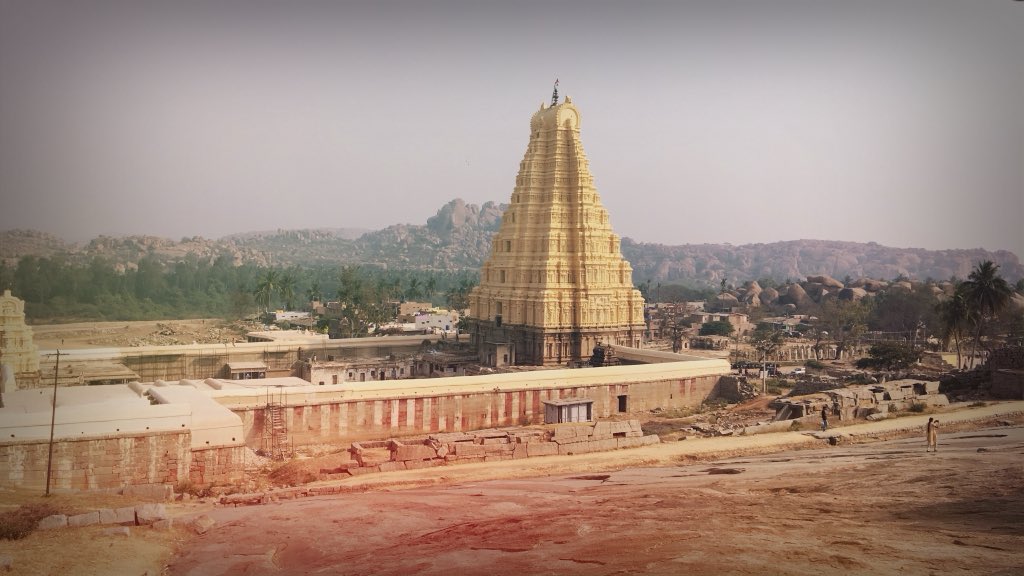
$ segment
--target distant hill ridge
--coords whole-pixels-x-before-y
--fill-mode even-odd
[[[112,265],[130,267],[147,254],[167,263],[189,258],[206,259],[229,258],[234,264],[251,263],[263,266],[338,264],[364,264],[400,269],[443,270],[478,269],[489,253],[491,236],[498,230],[505,206],[490,202],[479,206],[456,199],[444,205],[424,225],[399,224],[375,231],[339,228],[270,231],[235,234],[214,240],[197,237],[174,240],[150,236],[99,237],[82,244],[69,243],[51,234],[29,230],[0,231],[0,258],[12,267],[22,255],[49,257],[61,255],[72,260],[89,261],[100,256]],[[1002,275],[1012,282],[1024,276],[1024,269],[1017,255],[1007,251],[989,251],[980,249],[940,250],[886,247],[878,244],[819,240],[800,240],[748,245],[696,244],[673,246],[639,242],[624,237],[621,249],[634,268],[634,281],[671,282],[707,285],[764,278],[780,281],[819,275],[891,279],[902,275],[915,280],[965,278],[979,261],[991,260],[1000,266]]]

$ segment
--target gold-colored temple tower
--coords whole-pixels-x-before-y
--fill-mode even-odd
[[[643,297],[633,286],[631,265],[622,257],[619,237],[612,232],[607,213],[594,186],[580,138],[580,114],[569,97],[558,104],[556,87],[551,106],[544,105],[531,117],[529,142],[502,225],[492,240],[491,255],[481,269],[479,285],[470,293],[470,331],[484,365],[564,365],[589,359],[594,347],[600,343],[640,347],[644,326]]]

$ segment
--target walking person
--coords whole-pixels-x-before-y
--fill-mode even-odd
[[[828,427],[828,419],[827,421],[828,413],[827,406],[823,406],[821,410],[821,430],[826,431]]]
[[[926,433],[927,445],[926,452],[931,451],[937,452],[937,430],[939,422],[936,420],[930,417],[926,426]]]

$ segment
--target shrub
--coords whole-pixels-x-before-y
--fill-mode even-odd
[[[920,413],[924,412],[926,405],[923,403],[919,403],[915,402],[910,405],[908,409],[909,412]]]
[[[824,369],[825,365],[819,361],[811,359],[812,360],[808,360],[804,363],[805,367],[813,369]]]
[[[802,429],[802,425],[800,421],[798,420],[793,420],[790,426],[790,430],[793,431],[798,431]]]
[[[34,531],[40,520],[48,516],[60,513],[57,509],[48,504],[42,503],[24,504],[16,509],[0,514],[0,539],[15,540],[23,538]]]

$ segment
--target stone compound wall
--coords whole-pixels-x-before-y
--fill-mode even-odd
[[[51,489],[97,490],[139,485],[174,484],[188,480],[194,483],[228,483],[240,480],[243,472],[244,445],[194,451],[190,449],[191,435],[189,431],[169,432],[58,439],[54,441],[51,474]],[[25,440],[0,444],[0,485],[15,486],[32,489],[45,489],[49,442],[45,440]]]
[[[288,406],[285,410],[289,439],[294,445],[339,441],[346,442],[447,432],[462,432],[492,428],[544,424],[544,400],[577,397],[593,399],[594,418],[607,418],[619,413],[619,396],[626,396],[626,413],[652,410],[656,408],[669,409],[699,406],[713,391],[718,382],[718,375],[632,383],[557,387],[530,390],[473,392],[462,394],[441,394],[410,398],[389,398],[358,400],[344,400]],[[242,418],[246,444],[253,449],[261,448],[266,411],[264,407],[235,407],[229,407]]]
[[[660,439],[655,435],[644,436],[638,420],[561,424],[545,429],[486,430],[467,433],[434,434],[421,439],[401,441],[395,439],[353,443],[349,450],[352,462],[335,469],[320,471],[330,475],[353,475],[465,463],[485,462],[554,455],[570,455],[635,447],[659,443]]]

